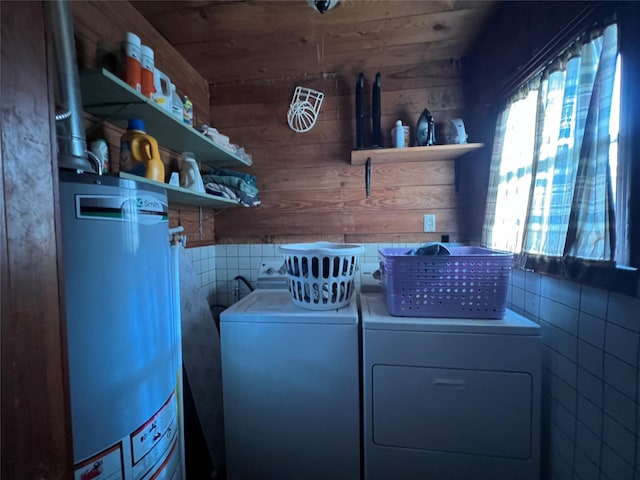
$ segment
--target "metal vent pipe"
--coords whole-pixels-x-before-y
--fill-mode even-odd
[[[74,39],[73,21],[70,6],[68,0],[56,0],[48,2],[51,31],[54,46],[56,61],[56,105],[63,110],[56,113],[56,127],[58,143],[58,161],[59,167],[64,168],[95,172],[94,168],[88,159],[86,139],[84,129],[82,106],[79,88],[79,80]]]

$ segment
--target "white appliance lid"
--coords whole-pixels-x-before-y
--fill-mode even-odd
[[[358,324],[359,320],[355,298],[353,296],[348,306],[339,309],[325,310],[309,310],[301,308],[294,304],[289,290],[273,289],[257,289],[221,313],[220,322],[279,323],[322,324]]]
[[[519,335],[540,335],[540,326],[517,313],[507,309],[504,318],[499,320],[495,319],[434,318],[412,317],[400,317],[389,315],[382,294],[361,294],[362,321],[364,330],[387,330],[433,332],[470,333],[481,333]]]

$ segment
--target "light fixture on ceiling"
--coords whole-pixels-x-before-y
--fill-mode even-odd
[[[339,0],[306,0],[308,4],[316,9],[322,14],[336,6],[339,2]]]

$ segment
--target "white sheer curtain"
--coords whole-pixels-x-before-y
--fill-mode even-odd
[[[483,233],[485,244],[495,249],[520,252],[524,231],[531,182],[536,110],[537,91],[531,88],[529,92],[512,101],[508,107],[500,114],[493,146],[486,215]]]

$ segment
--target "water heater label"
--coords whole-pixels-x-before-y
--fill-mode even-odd
[[[75,195],[76,218],[81,219],[124,221],[145,224],[156,224],[162,222],[168,222],[168,206],[166,202],[162,202],[155,196],[140,193],[131,196],[113,195]]]
[[[122,441],[115,445],[75,465],[74,470],[74,480],[120,480],[124,479],[124,466],[122,453]]]
[[[108,448],[74,465],[74,480],[181,480],[181,464],[177,418],[177,398],[173,391],[169,398],[151,418],[131,434]]]
[[[177,436],[177,400],[174,392],[154,416],[130,435],[131,453],[131,459],[133,467],[133,479],[138,480],[143,478],[151,471],[157,471],[163,463],[171,454],[171,448]]]
[[[171,450],[156,472],[148,480],[181,480],[180,456],[178,450],[178,442],[175,441]]]

